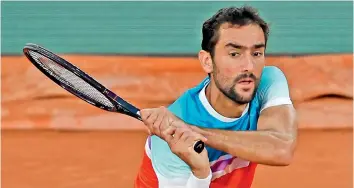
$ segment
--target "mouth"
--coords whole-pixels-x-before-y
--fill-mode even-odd
[[[242,79],[236,83],[243,85],[249,85],[254,83],[254,80],[249,78],[244,78],[246,79]]]

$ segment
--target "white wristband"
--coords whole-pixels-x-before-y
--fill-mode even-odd
[[[208,176],[209,177],[203,178],[205,179],[200,179],[194,176],[194,175],[192,172],[187,182],[186,187],[189,188],[209,188],[212,176],[212,174],[211,169]]]

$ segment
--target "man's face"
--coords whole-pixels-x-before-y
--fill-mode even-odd
[[[226,23],[221,25],[218,33],[219,37],[214,49],[213,65],[213,69],[211,76],[219,90],[230,99],[240,104],[244,104],[251,101],[255,93],[259,83],[259,79],[261,75],[265,62],[264,51],[265,53],[265,38],[262,29],[258,25],[252,24],[243,26],[233,25]]]

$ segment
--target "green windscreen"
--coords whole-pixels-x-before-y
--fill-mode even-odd
[[[2,3],[1,10],[2,21],[1,36],[1,54],[22,54],[22,48],[27,43],[34,43],[39,44],[58,53],[75,53],[153,55],[195,55],[200,49],[201,37],[201,27],[203,22],[214,14],[218,9],[229,6],[237,6],[246,5],[245,2],[211,2],[207,1],[189,2],[151,2],[147,1],[139,2],[114,2],[110,1],[102,2],[85,1],[71,2],[66,1],[44,2],[32,2],[7,1]],[[273,54],[343,53],[352,53],[353,43],[353,2],[290,2],[273,1],[271,2],[247,2],[247,5],[253,6],[259,10],[261,16],[272,25],[267,52]]]

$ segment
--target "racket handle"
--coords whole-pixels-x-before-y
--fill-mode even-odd
[[[194,151],[198,153],[198,154],[200,153],[204,150],[205,144],[205,143],[200,140],[199,140],[195,142],[193,146]],[[136,114],[137,114],[136,118],[140,120],[141,121],[142,121],[140,113],[140,111],[137,111]]]
[[[204,142],[203,142],[199,140],[200,141],[196,141],[193,148],[194,148],[194,152],[195,150],[198,154],[201,153],[204,149],[205,145]]]
[[[140,111],[139,109],[136,113],[137,117],[136,115],[135,118],[141,121],[142,121],[141,114],[140,115]]]

